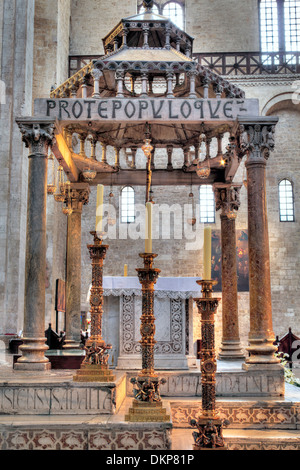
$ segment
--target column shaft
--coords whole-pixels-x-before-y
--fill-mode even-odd
[[[240,145],[247,155],[246,166],[247,172],[248,206],[248,232],[249,254],[249,277],[250,299],[250,321],[249,344],[248,350],[251,356],[246,359],[245,367],[263,365],[269,368],[271,364],[279,364],[279,359],[273,355],[277,348],[273,344],[275,338],[272,325],[272,314],[270,268],[269,245],[267,212],[266,193],[266,162],[269,157],[270,151],[274,149],[274,136],[275,128],[278,118],[267,117],[254,120],[240,119]]]
[[[64,349],[71,349],[79,347],[81,340],[80,332],[81,328],[81,210],[73,210],[72,214],[68,216],[67,239],[67,257],[66,288],[66,339]]]
[[[66,337],[64,349],[75,349],[80,346],[81,338],[80,332],[81,330],[81,228],[82,206],[88,204],[90,191],[88,183],[73,183],[70,187],[70,193],[67,193],[65,203],[69,204],[72,209],[72,213],[68,215],[67,238],[66,282]]]
[[[237,273],[236,250],[236,240],[235,219],[230,219],[225,215],[221,215],[221,233],[222,255],[222,340],[221,349],[219,355],[219,359],[227,360],[231,360],[244,358],[241,349],[239,334],[238,301]]]
[[[272,359],[272,354],[276,348],[272,345],[275,338],[272,323],[272,312],[271,293],[270,270],[269,245],[266,196],[265,177],[266,162],[262,161],[257,163],[253,162],[246,163],[247,171],[248,205],[248,228],[249,250],[249,277],[250,299],[250,327],[249,338],[250,346],[248,349],[250,353],[250,358],[245,362],[278,362],[276,358]]]
[[[16,370],[47,370],[51,368],[50,361],[43,355],[47,349],[45,334],[45,292],[46,270],[46,214],[48,146],[52,144],[53,132],[53,124],[44,125],[29,123],[18,123],[23,136],[23,140],[29,148],[28,191],[27,222],[25,271],[25,297],[23,335],[23,344],[20,348],[22,355],[14,366]]]

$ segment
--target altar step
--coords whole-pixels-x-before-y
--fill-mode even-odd
[[[300,400],[292,401],[287,399],[279,400],[265,400],[267,401],[256,400],[218,399],[216,402],[216,407],[220,417],[230,422],[229,429],[258,429],[295,430],[300,428]],[[172,423],[175,428],[189,428],[190,420],[198,417],[201,411],[201,399],[193,399],[182,398],[169,401],[172,419]]]
[[[225,429],[223,433],[226,446],[229,451],[238,450],[242,451],[259,450],[300,450],[300,442],[299,431],[279,430],[239,430]],[[182,451],[180,450],[193,451],[193,439],[191,430],[177,428],[172,430],[172,450]]]
[[[171,423],[128,423],[124,421],[123,409],[122,413],[113,417],[97,416],[27,416],[0,416],[0,450],[109,450],[117,451],[146,450],[156,452],[161,450],[166,451],[193,451],[193,429],[173,427]],[[300,450],[300,443],[299,430],[269,429],[260,430],[240,429],[233,429],[229,427],[223,432],[226,445],[229,450]],[[126,408],[130,403],[126,403]]]

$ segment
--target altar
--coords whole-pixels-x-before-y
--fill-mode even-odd
[[[199,292],[199,288],[196,283],[197,278],[167,277],[158,278],[155,288],[154,310],[156,329],[155,338],[156,342],[155,349],[155,369],[172,370],[176,369],[185,370],[197,368],[196,355],[196,346],[193,336],[193,299]],[[118,369],[132,370],[141,368],[140,321],[142,313],[142,292],[138,277],[104,277],[103,281],[104,297],[103,334],[106,342],[112,344],[112,352],[110,356],[110,364]]]

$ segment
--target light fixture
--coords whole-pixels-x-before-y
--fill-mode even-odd
[[[96,177],[97,176],[97,172],[88,167],[89,168],[85,168],[82,172],[82,174],[85,180],[89,182],[93,181]]]
[[[116,224],[116,216],[115,218],[116,213],[114,203],[114,195],[112,191],[112,186],[111,189],[109,196],[108,215],[108,225],[113,226]]]
[[[67,181],[65,184],[65,194],[64,201],[66,205],[64,206],[62,210],[65,215],[70,215],[73,213],[71,195],[71,185],[70,181]]]
[[[243,184],[246,189],[247,189],[248,184],[247,183],[247,173],[246,168],[244,165],[243,174]]]
[[[153,147],[151,145],[151,139],[145,139],[144,144],[142,147],[142,149],[144,153],[148,160],[151,156],[151,152],[153,151]]]
[[[64,194],[65,190],[64,171],[62,165],[59,165],[57,172],[58,174],[58,184],[59,192],[53,196],[56,202],[62,202],[65,200],[65,196]]]
[[[231,220],[234,219],[236,219],[237,215],[233,210],[228,210],[226,213],[227,218]]]
[[[47,185],[47,193],[50,195],[54,195],[57,189],[56,182],[55,163],[55,158],[52,152],[51,153],[48,158],[48,162],[49,161],[51,165],[52,181],[51,183]]]
[[[188,205],[189,215],[188,213],[187,223],[192,226],[194,226],[196,222],[195,206],[194,195],[192,188],[192,181],[189,195]],[[192,180],[192,176],[191,174],[191,178]]]
[[[209,141],[206,142],[206,136],[205,134],[201,134],[200,138],[201,144],[200,142],[199,159],[197,165],[196,172],[199,178],[202,179],[207,179],[210,175],[211,171],[210,166],[209,145]]]

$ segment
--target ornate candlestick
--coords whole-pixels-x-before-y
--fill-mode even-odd
[[[193,299],[197,305],[198,311],[201,316],[202,348],[201,349],[201,371],[202,393],[202,414],[195,420],[190,421],[191,426],[198,429],[193,434],[195,443],[194,450],[210,449],[226,449],[222,433],[223,427],[229,423],[220,419],[216,410],[216,403],[215,399],[216,393],[216,380],[215,376],[217,368],[215,349],[215,339],[214,318],[220,299],[212,297],[212,287],[218,282],[211,280],[201,280],[196,283],[202,286],[202,297]]]
[[[103,240],[98,236],[97,232],[90,232],[94,239],[94,244],[88,246],[88,248],[92,262],[92,286],[90,294],[91,316],[91,333],[90,337],[87,341],[85,346],[86,356],[79,370],[74,378],[74,381],[81,382],[111,382],[115,380],[114,376],[108,368],[108,351],[113,347],[106,344],[102,337],[103,296],[103,264],[109,245],[103,245]]]
[[[129,409],[129,414],[124,417],[126,421],[137,422],[164,422],[170,420],[170,416],[166,415],[166,410],[162,408],[162,403],[159,388],[160,384],[165,383],[165,379],[159,379],[154,369],[154,347],[156,342],[154,338],[155,332],[154,299],[154,286],[160,273],[159,269],[153,267],[153,261],[158,255],[150,253],[144,253],[139,255],[144,261],[144,267],[137,270],[140,283],[142,284],[142,303],[141,330],[142,368],[137,377],[132,378],[131,383],[135,384],[133,407]]]

